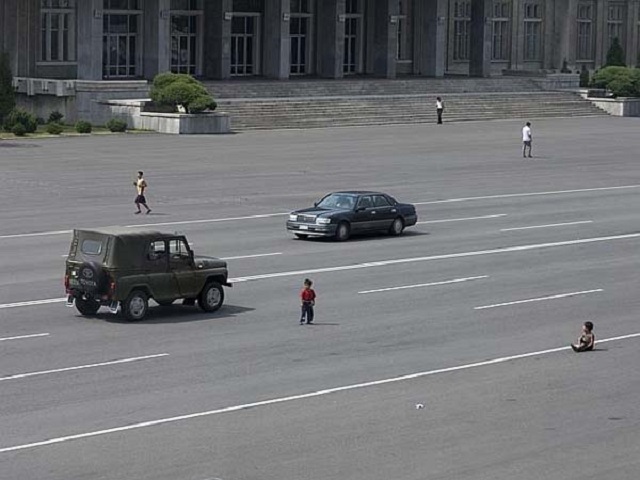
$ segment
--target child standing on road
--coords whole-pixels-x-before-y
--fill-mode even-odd
[[[300,325],[302,325],[306,322],[308,324],[312,324],[314,317],[314,309],[316,294],[312,288],[313,282],[308,278],[304,280],[303,288],[300,295],[301,299],[301,312]]]
[[[580,352],[589,351],[593,350],[595,343],[595,336],[593,332],[593,328],[594,326],[592,322],[586,321],[583,326],[581,335],[579,338],[577,343],[571,345],[572,349],[576,352]]]

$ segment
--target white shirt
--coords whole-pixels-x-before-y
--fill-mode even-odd
[[[436,107],[437,109],[441,109],[445,108],[443,106],[443,102],[441,101],[436,101]]]
[[[522,130],[522,135],[523,141],[531,141],[531,129],[529,126],[525,126]]]

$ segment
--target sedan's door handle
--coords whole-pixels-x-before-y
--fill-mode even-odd
[[[372,212],[371,210],[371,214],[374,215],[377,213],[374,209]]]
[[[391,213],[395,213],[398,211],[396,209],[392,209],[391,212]]]

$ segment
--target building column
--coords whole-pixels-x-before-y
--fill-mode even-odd
[[[377,76],[388,78],[396,78],[396,65],[398,45],[398,25],[399,5],[398,0],[377,0],[374,5],[374,25],[373,48],[374,52],[373,63],[373,73]]]
[[[263,72],[266,77],[277,79],[288,79],[290,74],[290,0],[266,0],[264,18],[264,57]]]
[[[471,0],[470,52],[469,71],[470,76],[483,77],[489,77],[491,74],[492,31],[492,8],[493,4],[492,0]]]
[[[414,40],[414,71],[415,75],[438,77],[444,76],[446,65],[447,31],[447,24],[448,0],[433,0],[428,2],[415,1]]]
[[[554,43],[557,44],[554,61],[558,69],[562,67],[565,60],[569,69],[573,71],[577,70],[576,61],[577,37],[577,0],[567,0],[564,2],[556,2],[554,13],[554,17],[558,19],[555,25],[557,29],[554,33]]]
[[[595,57],[595,69],[600,68],[605,63],[606,55],[605,43],[607,22],[605,4],[605,0],[596,1],[596,22]]]
[[[86,0],[77,2],[77,37],[78,41],[77,46],[77,73],[78,79],[87,80],[101,80],[103,76],[103,0]]]
[[[345,22],[346,0],[323,0],[322,4],[317,13],[318,17],[318,45],[317,49],[318,63],[318,72],[319,76],[327,78],[343,78],[343,65]]]
[[[215,79],[226,79],[230,78],[231,52],[231,16],[233,9],[233,0],[204,1],[204,4],[204,39],[203,72],[205,77]]]
[[[143,14],[144,28],[144,38],[143,42],[144,48],[144,57],[143,74],[146,79],[151,80],[158,74],[170,71],[170,0],[157,0],[154,2],[144,2],[144,10]]]
[[[639,37],[640,34],[638,26],[640,19],[640,0],[630,0],[628,4],[627,21],[627,47],[625,48],[626,56],[626,64],[629,66],[640,66],[640,61],[638,49]]]
[[[558,64],[555,60],[557,45],[553,34],[561,23],[560,19],[556,19],[554,13],[554,1],[550,0],[546,0],[543,4],[543,22],[542,26],[543,32],[542,55],[542,69],[560,69],[562,66],[562,58]],[[572,17],[575,25],[575,16],[577,13],[567,19],[570,23]],[[575,52],[575,44],[569,48],[573,52]],[[564,0],[565,4],[573,0]]]

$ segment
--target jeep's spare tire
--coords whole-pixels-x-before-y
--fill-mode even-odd
[[[80,265],[78,272],[78,281],[82,290],[88,293],[94,293],[102,291],[104,289],[106,281],[106,274],[99,264],[91,262],[86,262]]]

